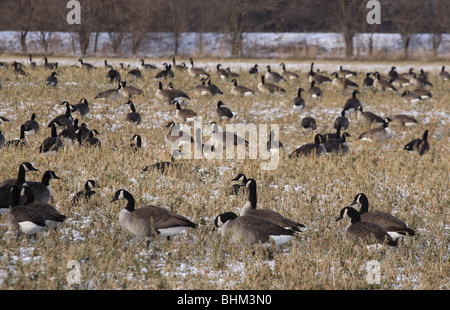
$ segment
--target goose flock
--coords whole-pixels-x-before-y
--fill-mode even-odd
[[[415,125],[420,121],[406,113],[384,116],[366,110],[358,97],[362,92],[373,91],[377,97],[389,92],[410,104],[415,104],[431,100],[433,86],[423,69],[417,74],[413,67],[405,73],[398,73],[393,66],[386,76],[378,71],[364,73],[365,78],[360,87],[357,78],[361,73],[345,69],[341,66],[330,74],[314,69],[314,62],[305,74],[288,70],[282,62],[280,74],[268,64],[262,73],[257,63],[240,73],[232,72],[230,68],[223,69],[221,64],[217,64],[215,72],[196,66],[193,57],[189,58],[190,66],[177,64],[173,55],[169,61],[164,62],[162,71],[155,65],[147,64],[141,58],[138,68],[128,70],[122,62],[117,70],[105,60],[106,79],[118,86],[97,93],[90,101],[84,96],[77,104],[63,100],[60,104],[65,107],[65,113],[50,116],[47,123],[51,133],[40,145],[38,153],[59,153],[69,141],[90,147],[114,147],[101,140],[99,130],[88,127],[87,121],[92,113],[92,100],[102,100],[106,102],[123,99],[130,110],[124,121],[138,127],[146,117],[132,100],[149,94],[148,89],[140,89],[128,84],[123,78],[142,79],[147,76],[159,81],[151,84],[158,88],[149,96],[172,107],[172,121],[166,125],[167,133],[159,139],[169,147],[183,139],[183,144],[192,145],[195,140],[183,126],[188,126],[200,114],[196,111],[191,98],[204,96],[213,100],[217,120],[210,123],[214,133],[212,141],[223,143],[231,137],[236,145],[248,146],[249,141],[233,132],[220,131],[218,123],[234,121],[236,115],[226,103],[227,96],[286,96],[287,90],[297,89],[297,96],[291,100],[291,109],[301,120],[300,127],[317,131],[319,120],[309,116],[301,117],[302,111],[315,100],[319,100],[331,87],[349,97],[331,125],[335,132],[316,132],[312,142],[297,146],[290,146],[293,150],[286,159],[294,161],[303,156],[321,157],[333,154],[341,156],[349,152],[348,138],[375,143],[382,143],[395,137],[389,123],[396,122],[406,127]],[[44,173],[40,182],[28,182],[25,175],[30,171],[39,171],[29,161],[20,164],[17,177],[3,180],[0,186],[0,207],[9,228],[18,234],[35,235],[41,231],[55,228],[66,220],[65,216],[49,203],[52,192],[50,188],[51,180],[61,180],[54,171],[49,170]],[[215,227],[232,240],[258,244],[278,246],[291,240],[308,225],[269,209],[259,209],[257,202],[257,180],[240,174],[230,181],[239,183],[230,184],[233,193],[248,192],[248,199],[238,215],[234,212],[225,210],[214,219]],[[399,239],[406,236],[414,236],[415,232],[401,220],[388,213],[369,209],[368,197],[362,192],[338,213],[336,221],[348,217],[349,223],[345,231],[345,238],[358,244],[396,246]],[[131,233],[145,239],[147,248],[155,236],[168,237],[188,229],[196,229],[199,225],[190,220],[188,216],[175,213],[164,208],[152,205],[137,207],[132,192],[119,187],[110,201],[126,200],[126,205],[118,215],[120,224]],[[9,152],[10,148],[27,148],[26,131],[40,131],[36,118],[45,116],[34,110],[30,119],[23,124],[18,124],[19,139],[7,139],[0,130],[0,152]],[[57,72],[62,67],[56,62],[52,63],[44,56],[42,67],[51,72],[49,76],[43,77],[43,84],[57,91],[64,73]],[[420,138],[405,142],[404,150],[424,156],[430,151],[428,128]],[[163,173],[175,165],[175,160],[183,155],[181,148],[170,152],[171,160],[148,165],[142,171],[157,170]],[[99,181],[90,179],[86,181],[84,188],[73,196],[73,205],[94,195]],[[34,70],[40,66],[30,57],[30,63],[14,62],[8,73],[26,78],[28,70]],[[190,89],[175,89],[177,75],[188,75],[197,84]],[[357,133],[348,131],[354,121],[363,119],[370,124],[370,129]],[[260,83],[255,87],[241,85],[241,74],[256,75]],[[136,152],[143,147],[141,137],[136,134],[131,139],[130,147]],[[269,150],[276,144],[279,148],[288,149],[287,145],[275,140],[272,131],[267,144]],[[89,71],[101,70],[79,58],[79,68]],[[449,75],[444,66],[438,75],[440,82],[447,83]],[[307,90],[297,85],[304,79],[309,86]],[[212,79],[226,82],[219,85],[222,89],[212,83]],[[1,118],[1,122],[9,122],[6,115]],[[360,211],[354,209],[355,205],[361,205]],[[187,101],[192,107],[185,107]]]

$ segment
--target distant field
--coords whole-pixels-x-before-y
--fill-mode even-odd
[[[278,60],[249,59],[237,61],[218,59],[195,59],[195,67],[206,67],[213,81],[222,91],[224,95],[208,96],[196,95],[193,87],[202,83],[185,72],[175,71],[174,87],[185,91],[192,99],[181,104],[196,111],[204,125],[217,120],[215,113],[218,100],[222,100],[235,114],[230,123],[280,125],[280,141],[284,144],[276,170],[261,170],[261,159],[208,160],[204,159],[180,160],[165,173],[142,171],[145,166],[160,160],[170,160],[169,148],[164,145],[165,125],[175,118],[175,107],[156,98],[157,82],[155,75],[169,59],[146,59],[145,63],[157,64],[158,70],[142,71],[142,80],[127,76],[127,71],[138,66],[139,59],[108,59],[131,85],[143,90],[144,94],[131,98],[143,119],[139,125],[128,123],[125,118],[130,109],[124,97],[116,100],[93,99],[99,92],[117,87],[117,83],[108,83],[102,58],[84,59],[98,67],[90,71],[80,68],[78,58],[53,58],[48,61],[58,61],[58,85],[54,88],[44,84],[51,71],[42,67],[42,59],[36,57],[37,68],[30,68],[27,58],[5,55],[0,58],[10,66],[0,68],[0,115],[11,121],[0,123],[0,128],[7,140],[19,138],[19,128],[34,112],[41,127],[37,134],[27,133],[27,147],[0,149],[0,180],[16,177],[19,164],[28,160],[40,171],[27,173],[27,180],[40,180],[45,170],[54,170],[61,180],[51,180],[52,204],[67,217],[65,225],[29,240],[23,235],[16,244],[13,232],[8,232],[2,214],[0,230],[0,287],[4,289],[202,289],[270,290],[349,289],[449,289],[450,266],[449,247],[449,198],[450,147],[449,110],[450,82],[439,80],[440,63],[400,63],[396,66],[401,74],[413,67],[417,73],[422,68],[428,72],[433,98],[416,103],[404,103],[401,98],[402,88],[398,93],[362,88],[365,72],[378,71],[385,76],[394,64],[369,62],[317,62],[315,67],[328,76],[341,65],[358,71],[357,77],[351,79],[359,84],[360,99],[365,110],[387,117],[403,113],[414,116],[419,122],[415,127],[403,127],[397,124],[390,124],[395,134],[389,141],[378,143],[358,140],[359,135],[370,128],[370,124],[352,117],[347,142],[351,151],[343,156],[330,154],[324,157],[289,158],[289,154],[303,144],[313,142],[315,133],[335,132],[332,125],[351,93],[329,84],[320,85],[324,97],[315,100],[304,94],[306,106],[300,116],[291,105],[299,87],[308,90],[307,73],[311,62],[286,62],[287,69],[299,73],[300,79],[279,83],[287,91],[282,94],[258,94],[247,97],[236,97],[230,94],[231,79],[221,80],[213,73],[218,62],[240,74],[238,83],[256,90],[261,78],[248,75],[248,69],[257,62],[264,74],[269,63],[273,71],[282,72]],[[265,258],[249,246],[227,242],[213,229],[215,216],[227,211],[239,213],[247,198],[245,194],[232,199],[228,194],[232,180],[240,172],[258,181],[258,207],[275,210],[304,224],[307,228],[294,239],[278,248],[271,259]],[[366,192],[372,209],[387,211],[407,222],[418,233],[396,247],[377,254],[352,247],[342,240],[347,221],[335,222],[341,208],[350,204],[357,193]],[[189,229],[169,240],[155,239],[147,251],[144,240],[135,237],[121,227],[117,216],[126,202],[110,202],[116,190],[124,188],[133,193],[138,206],[154,204],[184,215],[199,225],[198,229]],[[84,147],[66,140],[64,149],[54,154],[39,154],[39,146],[50,133],[47,123],[66,109],[60,102],[76,103],[82,98],[87,98],[91,112],[83,118],[75,111],[73,116],[99,132],[102,148]],[[89,178],[96,180],[100,186],[91,201],[73,207],[70,200]],[[421,136],[425,130],[429,130],[430,151],[422,157],[402,150],[406,143]],[[73,260],[80,263],[80,284],[69,284],[67,278],[71,268],[66,265]],[[380,262],[381,282],[373,285],[367,278],[371,261]],[[300,122],[303,116],[313,116],[318,123],[315,131],[301,129]],[[141,151],[133,152],[128,145],[134,134],[142,135],[143,144]],[[11,64],[15,59],[25,65],[26,76],[15,76]],[[120,70],[120,62],[131,65],[127,70]],[[189,63],[187,59],[177,59],[178,63]],[[162,79],[166,89],[169,81]]]

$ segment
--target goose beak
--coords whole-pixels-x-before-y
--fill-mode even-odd
[[[337,218],[336,218],[335,222],[336,222],[342,219],[344,217],[340,216]]]
[[[114,198],[110,201],[110,203],[114,202],[118,200],[116,197],[112,197]]]

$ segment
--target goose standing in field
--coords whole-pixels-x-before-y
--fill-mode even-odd
[[[64,114],[61,114],[52,119],[47,126],[48,127],[52,127],[53,123],[55,123],[59,126],[66,127],[66,128],[71,127],[73,126],[73,122],[72,109],[70,104],[68,101],[64,101],[60,104],[66,106],[66,110]]]
[[[92,64],[84,62],[82,59],[79,59],[78,62],[80,62],[82,68],[84,68],[88,70],[91,70],[95,68]]]
[[[343,108],[344,111],[349,113],[353,113],[356,112],[361,105],[361,103],[359,99],[357,98],[356,97],[357,94],[361,94],[360,93],[358,90],[354,90],[352,93],[352,97],[347,100]]]
[[[249,69],[248,73],[251,75],[257,75],[259,72],[258,68],[258,64],[255,64],[254,66]]]
[[[119,88],[119,93],[122,97],[130,99],[134,96],[138,96],[142,94],[143,92],[142,90],[132,86],[127,86],[127,82],[125,81],[121,81],[123,82],[119,82],[120,87]]]
[[[369,211],[369,201],[367,197],[364,193],[360,193],[355,196],[353,201],[350,206],[356,205],[360,205],[359,215],[362,222],[372,222],[377,224],[387,231],[387,232],[391,237],[394,241],[407,235],[413,236],[415,235],[415,231],[408,227],[406,223],[390,214],[386,212],[382,211],[375,210]]]
[[[226,69],[229,79],[230,77],[232,78],[236,78],[240,77],[240,74],[231,71],[230,67],[227,67]]]
[[[82,98],[77,104],[71,105],[72,109],[72,112],[76,112],[78,111],[82,117],[86,116],[90,111],[89,104],[86,98]]]
[[[126,120],[131,123],[133,123],[137,125],[139,125],[141,121],[141,116],[139,112],[137,112],[133,102],[130,100],[125,103],[128,104],[130,106],[131,112],[129,112],[126,116]]]
[[[408,90],[407,90],[403,92],[401,96],[402,101],[406,104],[411,104],[416,103],[422,100],[421,96]]]
[[[27,235],[36,235],[36,233],[42,231],[46,229],[45,219],[40,212],[32,208],[20,204],[20,197],[22,193],[25,194],[25,187],[21,187],[16,185],[13,185],[10,190],[11,200],[12,202],[10,211],[6,215],[6,220],[9,230],[16,231],[16,241],[17,241],[21,233]]]
[[[194,67],[194,63],[193,58],[188,59],[190,60],[191,65],[188,69],[187,71],[192,77],[196,77],[205,78],[210,76],[209,72],[208,74],[204,69]]]
[[[39,152],[42,153],[46,153],[50,152],[57,153],[59,150],[64,148],[64,144],[61,138],[58,136],[56,127],[56,123],[52,123],[51,128],[51,136],[44,139],[42,143],[39,148]]]
[[[297,95],[297,97],[293,99],[292,104],[292,106],[295,108],[293,109],[297,111],[300,113],[302,112],[306,105],[305,101],[301,94],[304,89],[300,87],[298,90]]]
[[[426,100],[432,98],[432,93],[428,90],[424,88],[416,88],[416,89],[412,91],[412,95],[413,94],[420,97],[422,100]]]
[[[220,120],[229,120],[234,116],[231,110],[227,107],[226,107],[222,101],[218,101],[216,111],[216,113]]]
[[[36,120],[36,113],[32,113],[31,118],[24,123],[25,127],[26,127],[26,131],[30,131],[33,130],[36,134],[40,127],[39,123]]]
[[[243,137],[239,136],[237,133],[229,131],[223,130],[222,129],[216,122],[211,122],[208,128],[213,130],[212,131],[212,132],[210,140],[214,145],[220,145],[220,146],[225,148],[229,142],[233,142],[231,144],[235,146],[242,145],[248,146],[249,142]]]
[[[266,150],[272,152],[270,153],[275,153],[279,152],[280,148],[283,148],[284,146],[282,142],[278,140],[275,140],[275,133],[274,131],[270,131],[269,138],[266,145],[267,145]]]
[[[239,173],[236,177],[231,180],[232,182],[236,182],[231,185],[230,191],[230,195],[233,196],[237,195],[241,192],[244,193],[246,188],[245,183],[246,185],[247,178],[245,174]],[[241,190],[242,188],[242,192]]]
[[[240,216],[255,216],[261,218],[293,232],[301,232],[300,228],[305,227],[304,225],[298,222],[283,216],[277,212],[267,209],[257,209],[257,185],[255,179],[247,179],[245,185],[249,191],[248,200],[243,207],[240,212]]]
[[[397,78],[389,80],[389,83],[397,89],[404,88],[408,86],[409,86],[409,79],[399,76]]]
[[[66,128],[61,131],[58,136],[63,139],[64,138],[70,139],[72,142],[76,140],[77,140],[77,131],[81,128],[78,126],[79,120],[77,119],[75,119],[73,123],[73,126],[71,127]]]
[[[258,85],[257,87],[260,92],[265,93],[271,94],[277,92],[281,93],[285,93],[286,91],[286,90],[279,86],[272,83],[266,83],[265,81],[265,77],[263,74],[261,77],[261,81]]]
[[[26,135],[25,137],[25,132],[27,129],[26,125],[24,124],[23,123],[20,127],[20,134],[19,139],[10,140],[5,142],[5,147],[11,147],[9,146],[19,147],[26,146],[27,144]]]
[[[389,122],[393,121],[389,118],[385,118],[382,127],[373,128],[373,129],[363,132],[359,137],[360,140],[368,141],[373,142],[382,142],[390,139],[395,134],[389,126]]]
[[[347,137],[351,136],[346,132],[344,132],[339,139],[328,139],[325,143],[324,145],[328,154],[330,153],[341,154],[345,154],[349,152],[349,148],[346,142],[346,137]]]
[[[228,72],[224,69],[220,67],[223,66],[219,63],[218,65],[217,63],[215,74],[216,76],[223,80],[226,80],[228,77]]]
[[[189,228],[197,228],[197,224],[193,223],[185,217],[167,210],[163,208],[151,205],[135,208],[135,200],[132,194],[124,189],[119,189],[115,194],[111,202],[111,203],[121,199],[127,199],[127,206],[119,213],[119,221],[123,227],[135,235],[146,239],[146,247],[149,248],[151,237],[157,236],[170,238],[170,236],[181,232]]]
[[[439,74],[439,78],[444,81],[449,80],[450,80],[450,73],[446,71],[445,70],[445,66],[442,66],[442,68]]]
[[[217,216],[214,221],[215,227],[219,228],[222,236],[230,238],[230,241],[235,242],[242,242],[252,244],[261,244],[266,247],[270,246],[272,241],[276,247],[289,241],[294,238],[294,233],[291,231],[264,219],[259,217],[249,215],[239,216],[232,212],[227,212]]]
[[[53,63],[49,63],[48,60],[49,59],[45,56],[43,57],[44,63],[44,67],[47,69],[56,70],[58,66],[58,62]]]
[[[325,83],[332,82],[332,80],[328,77],[314,72],[313,70],[314,62],[312,62],[311,65],[310,70],[307,75],[308,81],[310,84],[313,80],[318,85]]]
[[[29,58],[30,67],[33,69],[35,69],[36,65],[36,61],[35,63],[32,59],[32,55],[30,53]]]
[[[428,140],[428,130],[425,130],[421,139],[415,139],[409,142],[404,146],[404,150],[405,150],[411,153],[416,152],[420,155],[422,156],[423,155],[429,151],[430,147]]]
[[[142,144],[142,139],[140,135],[136,134],[129,140],[133,142],[131,143],[130,144],[130,148],[135,152],[137,152],[140,148],[141,150]]]
[[[280,66],[282,67],[282,71],[281,74],[285,80],[291,80],[298,79],[299,77],[299,75],[292,71],[287,71],[284,63],[281,63]]]
[[[211,82],[210,78],[206,78],[205,81],[206,86],[209,88],[213,96],[218,94],[221,95],[224,93],[219,89],[219,87],[213,84],[211,84]]]
[[[396,67],[394,66],[392,66],[390,71],[389,71],[388,75],[390,79],[397,79],[399,76],[398,72],[396,71]]]
[[[315,118],[311,117],[305,117],[301,119],[301,127],[304,129],[316,130],[317,127]]]
[[[203,79],[201,80],[202,84],[194,86],[194,92],[199,96],[213,96],[214,94],[211,88],[206,85],[205,86],[206,80],[207,79]]]
[[[138,69],[133,69],[127,72],[127,76],[130,76],[135,79],[142,79],[142,72]]]
[[[158,82],[157,84],[158,88],[156,92],[156,97],[168,103],[172,103],[175,100],[179,102],[181,102],[184,100],[190,100],[190,97],[184,92],[180,90],[173,88],[173,83],[169,83],[169,88],[165,89],[163,89],[162,82]]]
[[[146,70],[144,71],[153,70],[157,68],[155,65],[150,64],[146,64],[144,60],[145,59],[140,59],[139,64],[141,69]]]
[[[72,201],[72,205],[75,205],[79,203],[83,200],[87,201],[88,200],[97,192],[93,190],[93,189],[97,187],[95,180],[87,180],[84,185],[84,189],[80,191],[79,191],[73,196]]]
[[[101,147],[101,142],[98,138],[94,137],[94,133],[98,134],[97,130],[93,129],[94,130],[90,130],[89,133],[88,137],[84,138],[83,137],[83,132],[80,130],[78,130],[77,136],[77,140],[80,146],[86,145],[90,146],[94,146]]]
[[[373,73],[369,72],[365,74],[367,75],[366,76],[364,80],[363,81],[363,86],[367,88],[373,88],[374,86],[374,80],[371,76],[371,74]]]
[[[164,137],[164,142],[165,142],[167,146],[177,148],[182,144],[189,144],[194,143],[194,139],[187,131],[183,131],[183,126],[180,124],[175,124],[174,122],[170,122],[164,127],[169,128],[169,130]]]
[[[54,70],[51,75],[46,78],[46,80],[45,84],[52,86],[55,88],[56,88],[57,83],[58,85],[58,80],[56,76],[58,75]]]
[[[234,79],[230,82],[234,83],[231,89],[231,94],[235,95],[236,96],[249,96],[256,95],[256,91],[253,90],[247,87],[239,85],[238,84],[236,79]]]
[[[319,87],[315,86],[316,81],[315,83],[314,79],[310,84],[310,87],[307,92],[310,97],[315,99],[319,98],[322,94],[322,90]]]
[[[339,77],[338,73],[333,71],[332,76],[334,76],[334,77],[332,81],[332,85],[336,86],[344,90],[348,88],[352,89],[357,88],[359,88],[359,85],[356,83],[344,77]]]
[[[56,174],[55,172],[51,170],[47,170],[43,175],[41,181],[42,182],[32,181],[28,181],[27,184],[33,195],[33,201],[38,202],[48,203],[52,194],[50,183],[51,180],[58,180],[60,179]]]
[[[107,72],[107,74],[106,76],[109,80],[111,82],[119,82],[121,79],[121,75],[119,71],[115,69],[111,67]]]
[[[175,100],[171,103],[176,105],[176,118],[180,120],[181,123],[189,122],[193,122],[196,117],[198,116],[197,113],[190,109],[185,108],[181,108],[181,106],[179,102]]]
[[[160,79],[164,78],[165,79],[170,78],[174,78],[174,73],[172,70],[172,66],[171,64],[163,63],[163,65],[165,68],[157,73],[155,77],[156,79]]]
[[[374,88],[375,88],[378,90],[383,92],[387,90],[393,91],[397,91],[397,90],[392,84],[385,80],[381,79],[381,77],[379,72],[375,72]]]
[[[273,72],[271,69],[270,65],[266,65],[267,71],[264,76],[267,81],[271,83],[278,83],[286,80],[283,76],[276,72]]]
[[[324,137],[320,134],[316,134],[314,139],[314,143],[307,143],[301,146],[294,151],[289,155],[289,158],[303,156],[308,156],[312,155],[317,157],[318,158],[328,155],[326,149],[324,145]]]
[[[345,116],[346,112],[344,109],[341,112],[340,116],[336,117],[333,123],[333,127],[336,129],[340,128],[341,130],[345,130],[349,128],[350,123],[347,117]]]
[[[354,243],[361,246],[365,245],[369,249],[374,246],[381,245],[397,246],[397,242],[393,240],[386,230],[377,224],[372,222],[362,222],[359,214],[354,208],[347,206],[340,211],[340,216],[335,220],[338,221],[346,217],[350,218],[350,222],[347,227],[345,231],[345,238],[347,242],[356,242]]]
[[[172,55],[171,54],[170,58],[172,61],[173,67],[175,70],[184,71],[188,69],[185,63],[184,62],[180,64],[177,64],[174,56]]]
[[[338,72],[339,77],[345,78],[348,79],[352,77],[356,77],[358,72],[354,71],[343,69],[343,66],[341,65]]]
[[[404,114],[397,114],[392,117],[393,122],[401,124],[403,126],[413,126],[417,125],[417,119],[411,116]]]
[[[372,112],[368,111],[363,111],[363,109],[362,105],[361,105],[357,108],[356,113],[358,119],[362,119],[366,121],[371,125],[375,124],[377,126],[382,126],[384,123],[384,119],[381,117]]]
[[[121,89],[121,84],[119,79],[118,86],[118,87],[114,89],[109,89],[101,92],[97,94],[94,98],[95,99],[106,99],[115,100],[119,98],[120,96],[119,90]]]

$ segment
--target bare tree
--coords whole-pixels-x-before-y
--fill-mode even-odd
[[[427,32],[431,33],[432,37],[432,49],[433,57],[437,57],[439,47],[442,42],[442,37],[443,33],[450,31],[450,22],[449,18],[450,14],[450,7],[447,0],[428,0],[426,3],[428,16],[430,16],[429,21],[426,25],[427,29],[426,28]]]

